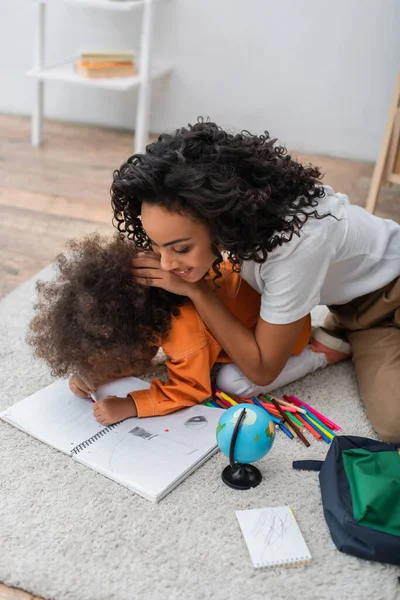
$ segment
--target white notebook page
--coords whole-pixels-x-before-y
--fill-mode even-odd
[[[279,507],[263,508],[256,509],[236,511],[236,515],[254,567],[266,567],[288,565],[295,565],[307,563],[311,560],[311,556],[292,511],[287,505]]]
[[[63,452],[69,454],[74,447],[104,429],[103,425],[97,422],[93,414],[93,402],[89,399],[82,399],[72,393],[66,380],[58,380],[7,409],[0,416],[4,419],[29,434]],[[99,388],[100,393],[105,390],[106,394],[121,394],[124,386],[132,391],[149,387],[148,383],[138,379],[128,377]]]
[[[105,475],[149,499],[156,500],[163,495],[165,490],[181,480],[182,475],[198,464],[216,448],[216,428],[221,412],[217,409],[198,405],[161,417],[127,419],[88,446],[79,450],[74,456],[80,462]]]

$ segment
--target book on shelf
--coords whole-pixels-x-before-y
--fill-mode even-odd
[[[100,51],[86,51],[86,50],[80,53],[80,60],[85,62],[96,63],[110,62],[117,63],[135,63],[135,55],[134,51],[130,50],[122,51],[110,51],[106,50]]]
[[[110,78],[133,77],[138,75],[135,63],[129,62],[95,62],[93,63],[81,60],[75,63],[75,71],[79,76],[90,79]]]

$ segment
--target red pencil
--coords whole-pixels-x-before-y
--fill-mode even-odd
[[[297,418],[301,421],[306,429],[317,438],[317,439],[322,440],[322,436],[307,422],[303,419],[301,415],[297,414]]]
[[[222,397],[221,396],[219,393],[220,392],[215,392],[215,394],[218,398],[220,402],[224,405],[225,408],[231,408],[232,406],[232,404],[231,404]]]

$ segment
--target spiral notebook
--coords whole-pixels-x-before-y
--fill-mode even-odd
[[[92,412],[93,402],[76,396],[70,391],[67,380],[59,380],[1,412],[0,418],[50,446],[70,456],[75,460],[152,501],[160,500],[217,451],[215,431],[220,415],[220,410],[202,405],[193,406],[162,417],[140,418],[131,418],[106,427],[96,421]],[[129,392],[150,387],[148,383],[134,377],[127,377],[98,388],[96,395],[97,399],[110,395],[124,396]]]
[[[253,564],[254,568],[288,566],[295,566],[309,563],[312,558],[293,513],[292,509],[288,506],[275,507],[236,511],[236,515]]]

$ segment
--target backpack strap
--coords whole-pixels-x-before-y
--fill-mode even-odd
[[[316,471],[320,471],[324,461],[316,460],[299,460],[297,461],[293,461],[292,465],[294,469],[299,470]]]

